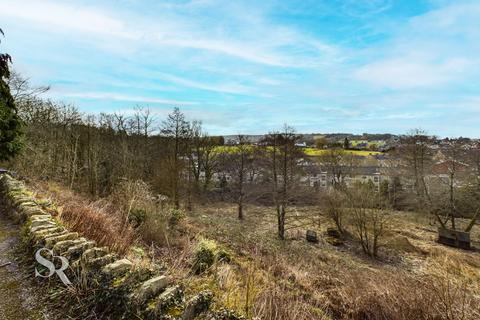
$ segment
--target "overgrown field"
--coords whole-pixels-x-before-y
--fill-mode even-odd
[[[105,204],[90,204],[87,211],[74,206],[72,202],[85,205],[78,197],[44,185],[47,194],[66,208],[62,216],[86,231],[90,220],[100,226],[105,221],[104,233],[108,233],[108,243],[104,235],[89,234],[108,245],[123,249],[127,243],[141,249],[147,256],[160,264],[179,282],[184,283],[187,293],[207,289],[214,293],[217,306],[226,307],[247,318],[276,319],[480,319],[480,254],[478,250],[467,251],[446,247],[436,243],[436,226],[432,225],[433,220],[416,213],[395,212],[390,215],[387,234],[382,241],[378,259],[371,259],[365,255],[353,235],[341,241],[326,234],[327,229],[334,226],[317,206],[291,207],[287,216],[287,240],[281,241],[277,238],[275,208],[260,206],[247,206],[245,221],[238,221],[235,206],[223,203],[194,206],[192,212],[177,213],[166,206],[142,226],[135,229],[136,238],[132,240],[130,228],[126,238],[110,223],[116,216],[114,210],[105,210]],[[320,238],[316,245],[305,241],[305,233],[307,229],[315,230]],[[472,235],[474,247],[480,247],[480,228],[475,227]]]
[[[187,220],[199,234],[215,240],[229,248],[233,253],[235,263],[216,266],[203,282],[215,287],[219,298],[240,311],[267,319],[478,319],[480,315],[480,253],[476,251],[469,252],[446,247],[436,243],[436,227],[429,225],[429,219],[412,213],[395,213],[391,218],[391,225],[378,261],[366,257],[356,243],[350,240],[340,245],[324,233],[332,225],[316,207],[293,208],[290,217],[289,239],[284,242],[278,241],[275,231],[275,217],[273,208],[257,207],[249,208],[246,221],[241,222],[236,219],[235,208],[227,206],[198,208]],[[306,226],[319,232],[320,241],[317,245],[305,241]],[[473,236],[475,246],[479,246],[480,237],[478,227]],[[198,283],[198,279],[191,280]]]

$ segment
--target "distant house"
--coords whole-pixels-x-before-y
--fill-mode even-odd
[[[344,181],[347,186],[353,186],[354,184],[359,182],[363,183],[367,183],[371,182],[378,190],[383,177],[384,180],[385,178],[380,171],[380,167],[374,166],[363,166],[359,167],[353,168],[352,172],[349,176],[345,177]]]
[[[452,173],[454,178],[453,183],[456,186],[460,186],[466,181],[463,179],[472,173],[469,165],[458,161],[450,160],[442,160],[444,161],[439,161],[433,165],[432,164],[431,173],[426,176],[426,181],[429,188],[438,188],[444,187],[450,185],[451,181]]]
[[[299,142],[295,143],[295,146],[298,147],[305,148],[307,147],[307,143],[305,142]]]
[[[330,185],[331,186],[332,184],[328,182],[328,173],[325,171],[321,171],[313,174],[309,174],[304,180],[308,183],[310,187],[321,188],[326,188]]]
[[[470,167],[468,164],[459,161],[451,160],[443,160],[445,161],[440,161],[436,163],[432,166],[432,174],[438,176],[448,176],[453,172],[456,174],[461,174],[465,173],[469,171]]]
[[[432,166],[432,174],[437,175],[449,175],[453,170],[457,173],[464,173],[468,171],[469,169],[469,165],[458,161],[452,160],[443,160],[445,161],[440,161],[436,163]]]
[[[362,142],[357,144],[356,143],[355,148],[360,149],[364,149],[368,148],[368,143],[366,142]]]
[[[341,167],[337,169],[341,172],[340,177],[335,175],[326,168],[321,168],[316,172],[308,174],[308,179],[304,179],[311,187],[320,188],[326,188],[333,187],[336,181],[344,184],[348,187],[352,187],[356,183],[367,183],[371,182],[376,188],[378,190],[382,181],[388,178],[380,172],[380,167],[374,166],[362,166],[360,167]],[[339,179],[342,181],[337,181]]]

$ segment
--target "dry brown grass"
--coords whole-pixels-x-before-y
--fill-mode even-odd
[[[79,233],[84,237],[96,241],[98,245],[108,247],[115,252],[124,255],[135,241],[135,234],[133,229],[128,225],[123,222],[122,215],[116,208],[107,202],[103,201],[90,201],[85,197],[80,196],[57,184],[53,184],[37,183],[35,189],[38,190],[43,198],[50,199],[57,207],[54,213],[65,225],[68,229]]]
[[[194,233],[216,240],[233,250],[236,256],[233,264],[213,268],[210,272],[190,281],[190,285],[210,289],[215,292],[218,300],[240,312],[263,319],[396,319],[401,320],[420,319],[471,320],[480,318],[480,256],[478,252],[469,252],[445,247],[435,243],[435,226],[424,225],[416,215],[394,213],[385,247],[380,250],[380,261],[366,257],[357,243],[350,239],[341,248],[334,247],[322,239],[323,232],[331,225],[327,217],[323,217],[315,207],[299,207],[291,212],[289,239],[284,243],[276,239],[274,209],[262,207],[250,207],[243,222],[236,220],[235,208],[227,205],[219,205],[200,208],[188,220]],[[304,238],[306,228],[316,229],[322,240],[316,246],[306,243]],[[473,240],[478,241],[476,232]],[[311,217],[321,217],[317,221]],[[246,302],[248,295],[251,302]]]
[[[341,248],[330,245],[323,236],[327,228],[333,226],[331,221],[314,206],[291,208],[288,219],[288,239],[283,242],[276,238],[274,209],[266,207],[247,207],[245,221],[237,221],[235,206],[223,204],[210,205],[197,209],[173,229],[161,217],[158,224],[148,223],[143,236],[151,247],[150,256],[165,266],[172,277],[186,285],[187,294],[207,289],[213,290],[218,305],[226,306],[249,317],[272,320],[335,319],[379,319],[408,320],[412,319],[461,320],[480,319],[480,255],[478,251],[469,252],[441,246],[435,242],[436,227],[428,224],[428,220],[415,214],[394,213],[384,247],[379,252],[380,260],[374,260],[363,254],[360,244],[349,238]],[[57,191],[44,187],[45,193],[61,206],[61,219],[71,228],[101,243],[112,247],[121,252],[133,242],[133,230],[123,230],[118,213],[102,202],[92,203],[63,190]],[[218,262],[200,275],[192,273],[192,261],[197,241],[202,237],[215,240],[233,253],[233,261],[227,264]],[[321,243],[313,245],[304,241],[305,229],[317,230]],[[479,233],[476,229],[473,234],[474,244],[479,245]]]
[[[448,273],[416,277],[404,272],[398,272],[394,273],[382,272],[371,273],[367,272],[360,272],[344,276],[342,283],[328,291],[327,296],[329,303],[329,307],[335,318],[348,319],[396,319],[400,320],[415,319],[478,319],[480,315],[478,304],[478,298],[474,297],[474,288],[466,283],[457,279]]]

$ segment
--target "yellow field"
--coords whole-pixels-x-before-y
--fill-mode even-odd
[[[377,151],[359,150],[344,150],[345,153],[352,154],[360,156],[365,156],[382,154],[383,153]],[[308,148],[304,148],[303,150],[307,156],[319,156],[328,152],[330,150],[326,149]]]
[[[350,154],[354,154],[354,155],[366,157],[366,156],[382,154],[382,152],[375,151],[361,150],[344,150],[345,153]],[[304,153],[308,156],[319,156],[328,152],[330,150],[328,149],[307,148],[303,148]],[[236,150],[236,146],[219,146],[215,148],[215,151],[221,153],[231,153],[235,151]],[[254,146],[252,145],[252,150]]]
[[[216,146],[215,148],[215,152],[220,153],[233,153],[238,152],[237,146]],[[251,148],[252,152],[255,146],[254,145],[250,145],[249,148],[250,150]]]

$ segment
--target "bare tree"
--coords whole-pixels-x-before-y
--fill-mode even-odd
[[[168,116],[167,119],[163,122],[161,130],[162,135],[168,138],[168,142],[170,146],[168,149],[169,152],[168,157],[168,165],[171,172],[170,180],[171,188],[171,193],[175,208],[179,208],[180,195],[179,190],[179,184],[181,177],[182,170],[184,166],[184,160],[186,153],[187,142],[190,132],[190,128],[189,124],[186,120],[184,115],[177,106]]]
[[[435,138],[427,136],[426,132],[420,129],[414,129],[400,140],[399,154],[404,161],[406,172],[409,173],[413,180],[413,188],[419,202],[419,207],[424,207],[425,203],[430,201],[428,189],[425,179],[428,167],[431,163],[432,156],[432,152],[429,146],[431,144],[435,141]]]
[[[10,77],[7,81],[8,86],[10,87],[12,96],[20,110],[25,104],[36,101],[40,95],[48,91],[51,88],[48,86],[44,86],[32,87],[30,84],[29,79],[24,77],[19,73],[15,71],[10,72]]]
[[[359,158],[352,153],[345,152],[344,150],[337,148],[332,148],[321,154],[318,158],[319,163],[324,167],[328,174],[335,189],[342,189],[344,186],[346,177],[354,175],[355,171],[359,164]]]
[[[280,239],[285,240],[285,226],[287,210],[290,201],[293,195],[295,186],[295,181],[298,176],[298,161],[302,154],[298,147],[295,145],[299,138],[292,127],[285,125],[282,131],[271,133],[265,137],[266,148],[266,152],[269,157],[272,186],[272,197],[276,208],[277,216],[278,235]]]
[[[344,205],[347,201],[344,193],[335,189],[333,189],[326,192],[323,196],[323,208],[328,218],[332,220],[340,234],[345,234],[345,229],[346,217],[347,213]]]
[[[381,240],[387,231],[388,223],[388,211],[384,209],[379,200],[379,196],[372,188],[368,188],[366,185],[358,184],[354,188],[347,191],[347,196],[353,230],[359,241],[365,254],[374,257],[378,257],[378,250],[381,245]]]
[[[447,163],[448,167],[448,183],[449,203],[448,208],[452,229],[455,229],[455,219],[457,216],[457,211],[455,203],[456,201],[456,186],[459,176],[461,170],[461,166],[463,166],[460,161],[462,158],[462,149],[459,140],[455,139],[456,140],[452,140],[449,146],[446,151],[448,159]]]
[[[247,174],[252,163],[253,159],[253,149],[248,138],[243,135],[238,135],[238,143],[225,158],[226,162],[228,162],[228,167],[234,181],[234,187],[233,189],[235,201],[238,207],[238,218],[243,221],[244,218],[244,202],[246,194],[245,188],[245,184],[248,183]]]
[[[477,141],[470,147],[467,153],[467,160],[468,164],[472,167],[471,172],[474,182],[476,185],[478,190],[480,191],[480,142]]]
[[[188,156],[191,164],[191,170],[194,180],[194,188],[197,194],[199,193],[201,188],[201,184],[202,172],[203,174],[203,191],[207,190],[210,184],[213,175],[218,165],[220,152],[218,150],[217,146],[217,141],[202,130],[201,122],[197,121],[192,121],[190,128],[190,136]]]

